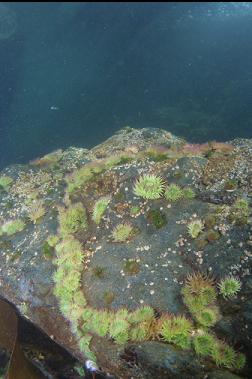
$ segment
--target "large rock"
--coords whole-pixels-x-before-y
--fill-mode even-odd
[[[236,140],[233,148],[231,144],[191,145],[165,131],[154,129],[136,129],[126,128],[92,150],[70,148],[65,151],[58,151],[28,164],[8,167],[2,172],[0,179],[8,177],[13,180],[9,183],[2,184],[0,192],[0,220],[3,225],[10,220],[22,219],[25,223],[23,230],[9,235],[2,232],[0,239],[0,295],[18,308],[19,312],[80,360],[85,360],[86,356],[79,348],[79,335],[71,322],[60,312],[58,300],[54,295],[55,250],[46,241],[50,235],[60,235],[57,212],[75,203],[82,203],[87,210],[88,228],[74,235],[81,242],[85,255],[80,286],[90,308],[114,312],[123,308],[133,311],[144,304],[153,307],[157,319],[163,313],[185,314],[191,317],[183,302],[181,291],[188,274],[199,271],[212,276],[217,280],[231,274],[240,278],[243,287],[235,300],[218,298],[220,318],[213,332],[247,354],[248,366],[238,374],[242,377],[251,377],[252,371],[250,364],[252,328],[251,281],[251,221],[238,225],[228,219],[226,213],[237,197],[251,200],[251,158],[252,140]],[[175,346],[151,340],[137,345],[129,339],[128,344],[119,345],[109,336],[102,338],[91,332],[92,338],[90,347],[102,369],[122,378],[217,378],[240,377],[221,368],[217,371],[213,361],[198,359],[192,349],[184,351]],[[167,184],[175,183],[182,187],[189,186],[196,192],[196,198],[171,202],[162,197],[156,200],[145,200],[136,196],[133,191],[135,180],[143,173],[159,174]],[[113,243],[112,232],[119,223],[128,223],[134,226],[135,236],[124,243]],[[99,226],[92,221],[92,211],[95,200],[103,196],[110,196],[110,203]],[[73,171],[87,166],[97,172],[68,193],[65,185],[73,180]],[[203,232],[195,240],[188,235],[187,224],[194,219],[206,220]],[[104,167],[104,161],[112,156],[112,161]],[[155,216],[162,224],[155,224]],[[226,206],[220,213],[220,205]],[[80,331],[83,322],[79,321]]]

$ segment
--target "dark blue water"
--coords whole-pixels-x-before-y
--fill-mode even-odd
[[[70,145],[90,147],[102,141],[119,129],[127,125],[134,127],[161,127],[195,142],[210,140],[226,140],[236,137],[252,137],[252,3],[196,3],[185,3],[38,3],[4,3],[0,8],[0,167],[16,162],[24,162],[58,148],[64,148]]]

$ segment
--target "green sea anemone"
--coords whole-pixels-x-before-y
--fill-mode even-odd
[[[162,178],[153,174],[144,174],[135,182],[133,191],[136,196],[142,197],[145,199],[156,199],[160,198],[164,189],[164,183]]]
[[[187,276],[186,283],[181,292],[182,292],[184,302],[192,314],[196,314],[206,308],[208,305],[213,304],[217,296],[215,288],[213,284],[213,280],[207,276],[200,273],[195,273]]]
[[[86,322],[91,319],[93,311],[93,309],[89,307],[85,307],[87,308],[83,309],[82,318],[84,322],[83,329],[85,331],[88,329],[85,326]]]
[[[54,273],[53,278],[55,285],[54,290],[54,294],[58,299],[60,312],[71,322],[71,328],[75,333],[78,329],[78,322],[82,315],[83,309],[86,305],[86,301],[81,290],[81,274],[83,258],[83,254],[80,242],[72,236],[68,236],[65,240],[56,245],[55,249],[57,257],[54,262],[58,267]]]
[[[78,342],[79,348],[81,352],[85,354],[86,358],[87,358],[95,362],[96,362],[96,357],[94,353],[90,350],[89,346],[91,342],[92,336],[87,334],[86,333],[83,337],[82,335]]]
[[[71,272],[69,272],[65,271],[65,274],[63,279],[59,284],[66,288],[69,291],[73,293],[78,290],[81,277],[81,276],[80,272],[71,270]],[[56,277],[55,278],[56,280]]]
[[[25,223],[20,219],[15,219],[17,220],[11,220],[6,222],[2,225],[0,227],[0,235],[3,234],[10,236],[17,233],[17,232],[21,232],[25,227]]]
[[[149,321],[153,319],[154,319],[154,311],[152,307],[148,306],[143,306],[132,312],[129,316],[129,321],[134,324],[141,323],[145,321]]]
[[[13,181],[14,180],[10,177],[6,175],[2,175],[1,177],[0,175],[0,187],[1,187],[6,191],[8,191],[9,188]]]
[[[35,224],[36,224],[38,220],[42,218],[46,213],[46,210],[44,206],[44,201],[40,199],[33,201],[28,208],[28,218]]]
[[[160,329],[160,333],[164,341],[169,343],[173,343],[181,348],[185,349],[190,347],[190,330],[192,329],[192,325],[190,321],[183,316],[168,315],[163,317],[160,321],[161,326]]]
[[[213,349],[215,345],[215,341],[214,337],[211,334],[205,332],[199,333],[193,337],[193,346],[195,351],[197,355],[203,356],[207,356],[211,355]]]
[[[110,324],[109,328],[109,332],[110,336],[114,339],[116,343],[120,344],[124,344],[128,341],[129,337],[129,328],[130,324],[129,323],[125,318],[121,316],[116,313],[113,318]]]
[[[188,233],[193,239],[197,238],[199,234],[203,231],[204,226],[203,222],[199,219],[198,220],[194,220],[190,222],[187,226]]]
[[[57,257],[55,261],[55,262],[60,268],[64,267],[62,268],[69,270],[75,269],[73,270],[81,270],[83,262],[84,256],[81,244],[79,241],[72,236],[68,236],[68,237],[61,242],[62,243],[57,244],[55,248]]]
[[[131,341],[136,341],[140,342],[146,340],[148,337],[148,331],[145,327],[144,323],[142,324],[140,324],[134,327],[130,330],[129,337]]]
[[[178,185],[174,184],[170,184],[166,189],[164,195],[167,200],[172,202],[176,202],[177,201],[183,197],[183,192],[181,188]]]
[[[239,370],[243,369],[246,364],[246,356],[242,353],[237,353],[236,356],[234,364],[234,368],[238,370]]]
[[[114,242],[124,242],[128,240],[132,235],[134,230],[133,226],[127,223],[121,223],[115,227],[112,233],[112,237]]]
[[[84,327],[91,331],[91,332],[96,334],[101,337],[105,337],[108,332],[111,319],[109,312],[105,311],[98,311],[94,309],[93,309],[88,320],[87,320],[85,325]]]
[[[209,303],[216,299],[216,293],[214,287],[214,280],[208,276],[199,272],[198,273],[188,274],[186,280],[186,287],[189,288],[190,292],[197,295],[199,294],[203,294],[208,297],[210,296]],[[209,294],[207,290],[211,290]],[[213,292],[211,291],[214,290]]]
[[[101,223],[100,222],[104,214],[107,207],[111,200],[111,198],[109,197],[103,197],[96,201],[96,202],[93,209],[92,218],[93,220],[97,225]]]
[[[59,236],[57,235],[49,235],[46,241],[50,247],[55,247],[59,241]]]
[[[224,298],[231,298],[235,297],[240,290],[241,288],[241,283],[239,279],[232,276],[227,276],[226,278],[222,279],[218,285],[219,290],[221,295],[223,295]]]
[[[81,203],[77,203],[75,204],[70,206],[68,209],[64,210],[60,210],[59,215],[60,233],[62,236],[66,236],[70,234],[73,234],[82,230],[85,230],[87,227],[87,218],[86,211],[82,204]]]
[[[65,301],[61,299],[59,305],[61,313],[68,319],[71,320],[71,323],[76,325],[82,314],[82,307],[78,306],[78,304],[77,304],[72,301]]]
[[[196,195],[193,189],[189,187],[186,187],[182,189],[183,197],[184,199],[188,199],[189,200],[195,198]]]
[[[221,341],[216,341],[212,349],[211,356],[215,362],[217,366],[222,366],[231,369],[235,364],[236,358],[236,354],[233,348],[225,343]]]
[[[130,314],[127,308],[123,307],[125,308],[122,308],[118,309],[115,316],[118,318],[121,318],[129,320],[128,319]]]
[[[82,291],[83,290],[79,290],[75,292],[73,296],[73,301],[78,307],[82,307],[82,311],[83,309],[86,305],[87,303]]]
[[[195,312],[194,315],[195,318],[199,324],[207,328],[212,326],[218,321],[219,317],[219,312],[217,307],[215,307],[211,306],[213,307],[208,307],[203,309],[198,312]]]

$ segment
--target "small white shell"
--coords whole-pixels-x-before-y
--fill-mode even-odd
[[[99,369],[96,364],[96,363],[90,360],[86,360],[85,363],[85,365],[86,369],[92,372],[99,371]]]

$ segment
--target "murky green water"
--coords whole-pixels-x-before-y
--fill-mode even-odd
[[[57,148],[72,145],[91,147],[126,125],[137,127],[150,126],[163,128],[196,142],[212,139],[219,140],[252,136],[252,70],[251,63],[252,7],[250,3],[153,3],[37,3],[24,3],[2,3],[0,10],[0,78],[1,82],[0,105],[0,142],[1,146],[0,163],[2,167],[13,162],[24,162]]]

